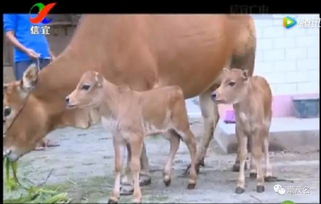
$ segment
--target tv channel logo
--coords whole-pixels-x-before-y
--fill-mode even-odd
[[[50,3],[46,5],[45,5],[42,3],[37,3],[32,6],[29,12],[31,15],[32,10],[36,7],[38,8],[38,14],[37,16],[33,18],[31,16],[30,21],[31,23],[36,24],[40,23],[47,24],[53,21],[51,20],[53,19],[46,18],[49,13],[53,8],[56,4],[56,2],[52,3]]]
[[[283,27],[287,28],[287,29],[291,28],[297,24],[297,23],[296,19],[288,16],[286,17],[284,17],[283,20]]]

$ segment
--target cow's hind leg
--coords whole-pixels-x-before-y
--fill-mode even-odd
[[[171,181],[171,177],[172,167],[173,161],[179,147],[180,141],[180,139],[178,135],[173,132],[173,130],[169,130],[166,135],[167,138],[170,142],[170,151],[169,156],[164,169],[164,173],[163,180],[165,185],[168,186],[170,185]]]
[[[212,90],[210,90],[200,95],[199,100],[200,98],[200,102],[201,112],[203,117],[204,123],[204,134],[201,140],[201,143],[198,149],[196,165],[199,166],[201,165],[204,166],[204,160],[209,144],[213,137],[214,131],[217,125],[219,118],[218,107],[216,103],[211,99],[211,94]]]

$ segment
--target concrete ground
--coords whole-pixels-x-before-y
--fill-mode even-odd
[[[152,185],[142,187],[143,202],[181,202],[188,203],[205,202],[245,203],[279,203],[285,200],[291,200],[298,203],[319,203],[320,196],[319,179],[319,151],[281,152],[270,152],[273,174],[284,181],[266,183],[265,193],[255,193],[256,182],[246,176],[246,192],[240,195],[234,193],[238,173],[230,171],[235,158],[235,154],[225,154],[219,147],[214,140],[210,146],[205,162],[206,166],[201,169],[195,190],[187,190],[188,177],[181,176],[190,161],[189,155],[185,144],[181,143],[180,147],[175,159],[172,182],[169,187],[165,187],[162,180],[162,170],[169,151],[169,142],[161,137],[157,136],[145,139],[151,168]],[[48,138],[60,143],[60,147],[53,147],[43,151],[33,151],[20,159],[18,172],[19,178],[27,178],[37,184],[43,182],[51,170],[54,170],[45,185],[59,187],[62,192],[68,192],[74,203],[106,203],[112,189],[114,180],[113,173],[114,164],[113,147],[110,133],[104,130],[100,124],[87,130],[67,128],[57,130],[49,134]],[[192,130],[199,141],[203,130],[202,122],[197,119],[191,120]],[[277,183],[285,189],[284,194],[275,193],[274,187]],[[132,196],[122,196],[119,202],[127,202],[131,201]],[[4,199],[13,196],[5,191]]]

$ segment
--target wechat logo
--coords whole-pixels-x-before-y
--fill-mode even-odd
[[[286,191],[285,190],[281,185],[277,184],[275,185],[274,186],[274,191],[279,194],[282,195],[284,195]]]

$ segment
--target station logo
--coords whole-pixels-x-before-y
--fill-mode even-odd
[[[291,28],[297,24],[297,23],[296,19],[295,19],[291,17],[287,16],[288,17],[284,17],[283,20],[283,27],[287,28],[287,29]]]

